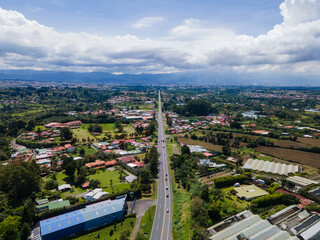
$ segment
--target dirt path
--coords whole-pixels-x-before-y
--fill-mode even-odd
[[[179,156],[179,153],[180,155],[179,150],[175,144],[172,144],[173,148],[173,154],[178,154]]]
[[[138,233],[141,220],[145,213],[149,208],[150,207],[156,204],[156,200],[137,200],[135,205],[134,210],[137,216],[135,225],[131,235],[130,240],[134,240],[136,237]]]

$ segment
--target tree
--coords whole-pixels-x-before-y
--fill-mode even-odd
[[[207,115],[212,112],[213,112],[213,109],[210,103],[204,100],[200,99],[195,99],[187,102],[186,107],[186,113],[184,114],[190,113],[188,114],[193,115],[202,116]]]
[[[21,203],[33,193],[39,191],[40,183],[40,170],[38,165],[33,161],[29,162],[22,162],[19,164],[11,163],[7,165],[0,168],[0,190],[7,194],[10,201],[15,204]]]
[[[66,140],[71,140],[73,138],[73,134],[71,130],[69,129],[71,128],[62,128],[60,131],[60,135],[61,139]]]
[[[58,187],[58,183],[54,180],[50,179],[49,180],[45,182],[45,184],[44,188],[48,190],[52,190],[57,188]]]
[[[85,149],[81,148],[79,153],[81,157],[82,155],[82,158],[85,154]]]
[[[42,132],[41,128],[38,127],[36,131],[38,138],[39,142],[41,140],[41,136]]]
[[[122,122],[119,120],[118,119],[115,123],[115,128],[117,128],[118,132],[122,132],[123,130]]]
[[[202,200],[206,201],[204,202],[209,202],[209,188],[207,184],[206,184],[204,185],[203,185],[200,196]]]
[[[73,178],[76,170],[76,163],[73,158],[74,157],[71,157],[63,156],[63,162],[61,166],[65,171],[65,174],[68,175],[68,176]]]
[[[223,146],[222,149],[224,155],[229,156],[231,153],[231,148],[228,146]]]
[[[87,168],[84,166],[82,166],[78,169],[75,181],[77,185],[78,184],[79,185],[85,182],[86,181],[87,173]]]
[[[99,180],[97,179],[91,179],[90,182],[90,187],[93,189],[98,188],[100,185],[101,184]]]
[[[198,197],[194,197],[191,201],[191,216],[194,227],[195,226],[203,227],[207,227],[209,219],[208,213],[204,205],[203,200]]]
[[[185,154],[190,155],[191,154],[190,149],[187,145],[183,145],[181,149],[181,154]]]
[[[140,176],[140,180],[142,184],[148,184],[150,182],[151,174],[150,170],[144,169],[142,169],[139,174]]]
[[[22,218],[18,216],[7,216],[0,224],[0,239],[3,240],[17,240],[21,239],[21,235],[20,228],[22,220]]]
[[[156,177],[158,174],[159,169],[158,168],[159,160],[158,162],[159,155],[157,150],[155,146],[153,146],[150,150],[149,154],[147,155],[146,153],[146,158],[148,155],[150,166],[149,168],[151,173],[153,177]]]

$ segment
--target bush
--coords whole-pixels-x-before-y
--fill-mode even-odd
[[[259,198],[252,200],[250,207],[252,211],[256,212],[259,208],[266,208],[270,206],[274,206],[282,204],[289,206],[290,205],[296,204],[300,202],[298,198],[296,196],[288,194],[276,193],[275,194],[259,197]]]
[[[56,188],[58,188],[58,184],[55,180],[49,179],[49,180],[45,182],[44,188],[48,190],[58,189]]]
[[[249,180],[250,178],[250,173],[247,173],[236,176],[229,176],[217,178],[214,181],[216,187],[218,188],[222,188],[232,186],[237,182],[242,183],[246,180]]]

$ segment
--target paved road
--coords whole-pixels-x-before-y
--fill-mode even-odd
[[[165,141],[164,127],[162,115],[161,104],[161,96],[159,91],[159,100],[158,123],[158,150],[160,154],[159,163],[158,193],[157,198],[157,202],[156,211],[154,219],[153,226],[151,234],[151,240],[165,240],[172,239],[171,234],[171,220],[172,204],[171,197],[172,199],[171,191],[170,178]]]

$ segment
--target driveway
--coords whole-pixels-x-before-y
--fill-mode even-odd
[[[130,240],[134,240],[136,237],[137,233],[138,233],[141,220],[145,213],[151,206],[156,205],[156,200],[137,200],[135,204],[135,206],[133,210],[136,214],[136,222],[130,238]],[[130,210],[132,206],[133,203],[132,202],[128,202],[128,209]]]

